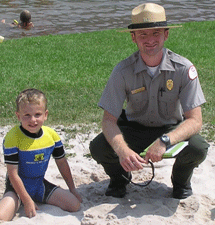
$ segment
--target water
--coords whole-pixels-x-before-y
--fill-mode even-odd
[[[20,38],[26,36],[35,36],[51,34],[64,34],[82,32],[87,32],[117,28],[125,28],[131,23],[131,10],[138,5],[146,1],[130,0],[132,1],[125,0],[121,1],[103,0],[83,0],[79,1],[59,0],[24,0],[20,1],[12,0],[0,0],[0,20],[4,19],[10,24],[14,19],[19,20],[19,15],[22,10],[27,9],[32,13],[32,21],[35,26],[32,30],[28,31],[7,26],[4,24],[0,23],[0,35],[5,37],[5,39]],[[163,5],[166,10],[167,19],[170,24],[174,23],[174,24],[192,21],[196,21],[215,20],[215,0],[183,0],[177,1],[163,0],[151,1],[152,2]]]

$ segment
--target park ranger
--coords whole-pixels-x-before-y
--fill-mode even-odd
[[[107,196],[122,197],[126,194],[126,186],[131,178],[131,171],[141,170],[143,163],[162,161],[162,156],[168,147],[185,140],[190,142],[178,155],[173,166],[172,174],[171,178],[173,186],[173,198],[182,199],[192,195],[191,178],[194,168],[204,161],[209,146],[202,137],[198,134],[202,125],[202,120],[201,105],[206,102],[200,85],[197,72],[195,66],[187,59],[175,53],[168,49],[164,48],[164,42],[168,39],[169,33],[169,29],[179,27],[167,25],[165,11],[162,6],[152,3],[140,4],[132,10],[132,23],[126,31],[130,32],[132,40],[138,47],[138,51],[134,53],[126,59],[122,61],[114,68],[100,100],[99,105],[104,111],[102,123],[102,133],[97,136],[90,144],[90,150],[93,158],[104,167],[105,172],[110,176],[110,183],[105,193]],[[144,158],[138,155],[153,142]],[[126,100],[126,109],[123,110],[124,103]],[[127,181],[124,177],[128,177]]]

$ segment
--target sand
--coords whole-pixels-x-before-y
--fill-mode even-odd
[[[83,199],[80,211],[75,213],[71,213],[64,211],[57,207],[43,204],[38,204],[39,208],[35,217],[30,219],[26,217],[24,212],[23,207],[20,208],[12,222],[2,222],[2,224],[24,225],[31,224],[36,224],[45,225],[49,224],[80,225],[138,225],[142,224],[153,225],[164,225],[168,224],[181,225],[215,224],[215,180],[214,176],[215,172],[215,144],[211,142],[207,158],[199,167],[195,169],[192,181],[193,195],[184,200],[179,200],[171,198],[172,187],[170,177],[174,159],[165,159],[155,164],[155,177],[149,186],[142,187],[131,184],[127,185],[127,193],[125,197],[121,199],[105,196],[104,194],[109,182],[108,176],[104,172],[102,167],[89,157],[89,142],[97,135],[98,131],[94,123],[91,130],[84,133],[79,133],[76,135],[67,132],[63,126],[59,127],[54,127],[61,137],[69,156],[68,159],[76,186]],[[63,188],[68,188],[61,177],[53,159],[51,159],[45,177],[50,181],[61,186]],[[133,172],[133,177],[132,181],[136,183],[141,183],[146,179],[150,178],[151,172],[150,166],[145,166],[143,170],[137,172]],[[0,198],[4,191],[4,182],[6,170],[4,163],[3,154],[1,150],[0,157]],[[2,139],[11,127],[7,127],[0,127],[0,146],[2,150]],[[69,129],[79,129],[80,126],[77,125]]]

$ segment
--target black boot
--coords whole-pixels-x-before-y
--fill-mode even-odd
[[[130,182],[131,178],[131,173],[128,173],[128,177],[126,178],[129,180],[126,180],[126,179],[122,177],[123,178],[119,177],[111,177],[110,179],[110,183],[105,193],[106,196],[110,196],[118,198],[123,198],[125,196],[126,192],[126,185]]]
[[[185,199],[193,194],[191,186],[190,188],[185,188],[174,186],[173,187],[173,198],[178,199]]]
[[[109,164],[105,163],[102,163],[102,167],[103,166],[105,171],[110,177],[110,182],[108,187],[105,193],[106,196],[112,196],[117,198],[121,198],[125,196],[126,192],[126,186],[131,180],[131,175],[130,171],[129,173],[124,170],[120,164],[121,163],[113,163]]]

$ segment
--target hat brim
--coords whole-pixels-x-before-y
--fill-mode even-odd
[[[182,27],[182,25],[178,25],[176,26],[157,26],[153,27],[139,28],[133,29],[119,30],[119,32],[129,32],[141,30],[152,29],[167,29],[174,28],[178,28]]]

